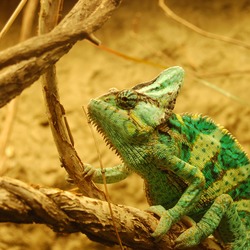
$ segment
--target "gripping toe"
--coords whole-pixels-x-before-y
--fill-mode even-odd
[[[159,224],[157,226],[155,230],[152,234],[152,235],[155,239],[156,242],[160,241],[168,231],[174,222],[168,211],[164,207],[159,205],[160,206],[151,206],[151,207],[147,209],[147,211],[152,212],[159,216],[160,218]]]

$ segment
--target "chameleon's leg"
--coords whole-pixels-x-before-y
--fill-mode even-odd
[[[155,237],[156,241],[160,240],[170,228],[173,224],[177,222],[183,216],[187,214],[196,205],[200,198],[203,188],[205,184],[205,178],[201,171],[198,168],[187,163],[174,156],[171,160],[170,164],[167,165],[170,170],[190,184],[182,195],[179,200],[175,205],[175,206],[170,209],[166,210],[163,206],[155,205],[157,206],[152,206],[147,210],[156,214],[160,216],[160,220],[156,230],[151,234]],[[162,160],[164,160],[164,154],[162,154]]]
[[[214,202],[208,210],[203,217],[198,223],[187,230],[178,237],[176,241],[176,248],[179,249],[190,247],[197,245],[203,240],[213,233],[217,229],[220,238],[223,243],[232,250],[241,250],[250,249],[248,245],[247,238],[246,230],[238,214],[235,206],[231,197],[227,194],[223,194],[216,198]]]
[[[104,172],[106,180],[106,183],[113,183],[118,182],[126,178],[131,172],[126,168],[124,164],[120,164],[113,167],[105,168],[104,167]],[[86,164],[85,162],[84,166],[85,170],[83,174],[83,177],[86,178],[92,178],[92,180],[96,183],[103,183],[102,173],[102,169],[100,168],[95,168],[89,164]]]

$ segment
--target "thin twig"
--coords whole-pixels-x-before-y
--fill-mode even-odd
[[[155,67],[164,69],[168,66],[158,63],[142,58],[135,57],[133,56],[129,56],[129,55],[116,50],[114,50],[108,47],[103,45],[99,45],[98,48],[102,50],[107,51],[109,53],[113,54],[126,60],[132,61],[138,63],[146,64]]]
[[[199,83],[204,85],[218,92],[236,102],[249,107],[250,105],[248,101],[243,100],[235,95],[234,95],[229,92],[224,90],[218,86],[203,79],[205,77],[215,77],[227,75],[237,74],[241,74],[246,73],[244,74],[250,73],[250,70],[246,69],[245,70],[231,71],[212,73],[197,73],[196,71],[192,70],[186,70],[189,76],[193,76],[195,80]],[[167,65],[159,64],[140,58],[132,57],[102,45],[101,45],[97,47],[99,48],[113,54],[126,60],[133,61],[139,63],[148,64],[155,67],[160,68],[167,68]]]
[[[21,1],[9,19],[6,24],[3,28],[0,33],[0,39],[4,36],[11,26],[25,5],[27,1],[28,0],[21,0]]]
[[[250,104],[249,101],[247,101],[227,91],[218,86],[215,85],[201,78],[198,78],[197,76],[196,81],[218,92],[219,93],[220,93],[234,101],[236,101],[236,102],[241,104],[249,108],[250,108]]]
[[[94,139],[95,146],[99,160],[100,165],[101,169],[103,183],[105,191],[105,197],[108,204],[109,209],[111,218],[112,218],[113,225],[116,235],[120,248],[121,249],[123,250],[124,248],[118,231],[117,228],[115,220],[114,215],[111,204],[111,201],[107,185],[105,173],[105,169],[103,165],[103,164],[99,147],[97,140],[94,133],[93,128],[89,119],[88,118],[87,113],[83,105],[83,110],[92,135],[93,141]]]
[[[246,42],[229,37],[216,34],[206,31],[198,27],[193,24],[182,18],[176,14],[166,5],[164,0],[159,0],[159,5],[165,13],[168,16],[179,23],[192,30],[199,34],[208,38],[217,40],[232,44],[248,49],[250,49],[250,44],[246,43]]]
[[[90,1],[86,0],[79,0],[73,8],[55,29],[45,35],[31,38],[24,42],[0,52],[0,70],[3,69],[0,76],[0,107],[4,106],[9,101],[19,94],[36,80],[44,73],[49,66],[59,60],[63,55],[67,53],[78,40],[89,39],[90,35],[91,34],[102,26],[110,17],[113,11],[118,7],[121,0],[103,0],[100,4],[100,0],[94,0]]]

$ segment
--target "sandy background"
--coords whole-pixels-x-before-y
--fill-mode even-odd
[[[109,88],[114,87],[121,89],[131,87],[138,83],[150,80],[156,76],[163,68],[176,65],[182,66],[187,72],[184,86],[176,104],[175,112],[188,112],[201,113],[211,116],[216,122],[224,125],[240,142],[248,153],[250,152],[250,127],[249,123],[250,105],[249,95],[250,91],[250,51],[241,47],[206,38],[188,29],[165,16],[156,1],[149,0],[137,1],[124,0],[122,4],[112,17],[96,35],[104,45],[132,57],[143,59],[163,66],[154,66],[125,59],[109,53],[98,48],[86,41],[78,42],[69,53],[60,60],[57,65],[61,100],[66,110],[69,123],[75,140],[76,148],[83,161],[99,167],[98,157],[95,152],[94,143],[81,107],[87,104],[90,99],[106,92]],[[65,172],[60,166],[55,146],[48,126],[39,81],[31,87],[24,91],[19,100],[18,111],[9,145],[7,149],[10,156],[7,162],[9,169],[6,175],[26,182],[64,189],[70,188],[65,179]],[[178,0],[180,1],[169,0],[168,5],[180,16],[205,30],[218,34],[232,37],[244,41],[250,41],[250,1],[243,0],[205,1],[200,0],[190,1]],[[55,233],[45,226],[39,225],[16,225],[5,223],[0,225],[0,250],[39,249],[66,250],[87,249],[110,249],[90,241],[83,235],[79,234],[63,235]],[[135,175],[126,180],[109,186],[110,191],[113,202],[131,205],[143,209],[147,207],[141,179]],[[19,18],[4,40],[0,41],[0,50],[17,43],[20,26]],[[99,135],[98,137],[101,152],[105,166],[111,166],[119,162],[117,156],[107,148]],[[238,97],[244,105],[204,85],[202,81],[194,77],[193,71],[204,75],[202,79],[223,89]],[[11,7],[8,0],[2,0],[0,4],[0,29],[11,13],[17,1],[12,1]],[[3,108],[0,112],[1,125],[6,112]],[[70,8],[71,2],[65,9]]]

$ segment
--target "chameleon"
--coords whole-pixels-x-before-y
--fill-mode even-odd
[[[226,249],[239,250],[250,249],[250,160],[236,139],[224,128],[214,122],[211,118],[197,114],[177,114],[173,111],[178,94],[183,84],[185,72],[181,67],[175,66],[165,70],[154,79],[148,82],[139,84],[129,89],[120,90],[112,89],[107,93],[95,99],[90,100],[88,107],[88,116],[97,129],[104,137],[107,143],[115,150],[122,160],[122,164],[105,168],[106,182],[113,183],[124,179],[133,172],[137,173],[144,180],[147,199],[150,206],[147,210],[159,216],[159,222],[155,230],[152,234],[156,241],[160,241],[174,223],[178,222],[183,216],[188,216],[196,222],[175,240],[175,248],[180,249],[192,247],[197,245],[213,233]],[[103,183],[101,170],[85,163],[87,171],[91,176],[93,181],[97,183]]]

